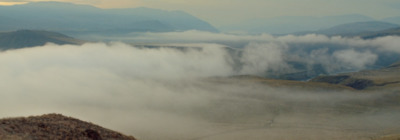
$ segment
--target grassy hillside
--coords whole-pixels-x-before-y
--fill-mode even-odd
[[[232,89],[222,89],[231,92],[225,95],[223,99],[217,101],[213,100],[208,101],[206,106],[196,108],[195,116],[209,120],[214,123],[213,131],[200,136],[195,140],[212,140],[245,139],[259,140],[266,139],[300,139],[304,140],[333,139],[353,139],[362,140],[388,138],[387,134],[397,134],[399,129],[397,125],[391,122],[398,121],[397,117],[399,110],[398,106],[400,100],[398,92],[394,92],[388,87],[384,87],[379,90],[374,90],[370,87],[363,90],[356,90],[353,88],[345,85],[320,82],[308,82],[268,79],[255,76],[244,75],[225,78],[221,78],[207,79],[210,84],[226,87],[227,84]],[[247,90],[241,91],[241,89],[250,88]],[[388,69],[378,71],[382,72]],[[386,120],[392,120],[387,123]],[[389,90],[381,90],[384,88]],[[222,93],[214,93],[218,95]]]
[[[388,87],[393,88],[400,87],[400,62],[396,62],[390,66],[382,69],[374,70],[366,70],[358,72],[340,74],[331,76],[320,76],[311,80],[313,82],[320,82],[348,86],[353,88],[361,90],[362,89],[371,89],[390,88]]]

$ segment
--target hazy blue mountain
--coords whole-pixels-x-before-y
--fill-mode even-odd
[[[396,16],[398,17],[391,17],[383,19],[381,20],[383,21],[396,24],[400,24],[400,16]]]
[[[364,33],[357,35],[360,36],[362,38],[366,39],[370,39],[379,37],[388,36],[400,36],[400,27],[396,27],[398,28],[394,28],[381,31],[374,32]]]
[[[316,31],[305,32],[295,33],[299,35],[305,34],[309,34],[311,33],[322,34],[332,36],[332,35],[351,36],[357,36],[360,34],[364,34],[376,32],[385,30],[399,27],[399,25],[385,22],[375,21],[370,21],[366,22],[359,22],[343,24],[339,25],[329,28]]]
[[[0,17],[8,20],[6,21],[0,21],[0,30],[14,30],[25,29],[48,30],[71,34],[94,33],[110,34],[117,33],[144,32],[160,32],[173,31],[196,30],[218,32],[215,28],[206,22],[184,12],[178,11],[168,11],[146,8],[113,9],[102,9],[86,5],[80,5],[58,2],[34,2],[29,4],[10,6],[0,6]]]
[[[323,17],[297,16],[291,16],[279,17],[267,19],[260,19],[248,21],[228,26],[223,27],[219,28],[224,31],[233,31],[237,30],[257,34],[261,33],[280,34],[288,34],[297,32],[308,31],[312,31],[329,28],[337,25],[349,23],[360,22],[370,21],[375,20],[369,17],[361,15],[355,14],[351,15],[329,16]]]
[[[43,45],[49,42],[57,44],[80,44],[84,43],[84,41],[75,39],[73,38],[59,33],[53,32],[34,30],[17,30],[19,31],[5,32],[0,32],[0,50],[16,49],[28,47],[39,46]]]

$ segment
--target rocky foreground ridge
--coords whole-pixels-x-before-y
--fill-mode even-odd
[[[8,118],[0,120],[0,139],[3,140],[62,140],[126,140],[137,140],[131,136],[126,136],[120,133],[107,129],[101,127],[88,122],[85,122],[74,118],[68,117],[58,114],[46,114],[48,115],[26,117],[16,118]]]

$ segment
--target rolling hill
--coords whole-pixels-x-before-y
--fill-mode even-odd
[[[358,72],[338,74],[339,75],[325,76],[320,76],[315,78],[310,81],[315,82],[320,82],[333,84],[342,85],[354,88],[355,89],[361,90],[366,89],[378,89],[387,88],[385,89],[392,88],[399,89],[400,85],[400,62],[397,62],[388,67],[376,70],[366,70]]]
[[[400,90],[400,61],[398,61],[389,66],[380,69],[370,70],[364,70],[356,72],[346,73],[342,73],[334,75],[324,75],[318,76],[308,81],[285,80],[285,78],[274,79],[255,76],[247,75],[232,76],[228,79],[242,81],[261,83],[274,87],[293,88],[297,88],[309,90],[317,90],[321,89],[328,90],[349,90],[353,89],[358,90],[367,90],[390,89],[396,89]],[[223,81],[227,79],[222,78]]]
[[[227,131],[217,132],[197,138],[200,140],[205,139],[209,140],[230,139],[236,138],[241,139],[254,139],[258,140],[265,139],[332,139],[347,139],[368,140],[366,139],[380,140],[399,139],[399,129],[395,123],[391,125],[394,121],[387,123],[384,121],[393,118],[398,121],[397,114],[399,110],[399,104],[400,70],[400,61],[390,66],[382,69],[350,73],[333,76],[322,76],[308,82],[269,79],[255,76],[235,76],[228,78],[218,78],[211,80],[216,85],[226,84],[231,85],[237,84],[241,87],[247,84],[251,84],[253,89],[258,89],[262,87],[267,88],[260,94],[250,94],[253,92],[246,92],[241,98],[251,97],[266,103],[258,113],[240,112],[238,108],[249,105],[248,104],[232,109],[231,114],[227,115],[229,119],[236,115],[245,118],[236,120],[224,124],[233,127],[226,127]],[[277,90],[283,90],[276,93],[276,97],[267,95]],[[227,112],[224,110],[212,114],[220,115]],[[368,86],[361,88],[366,82]],[[208,110],[215,109],[208,106]],[[249,107],[246,111],[254,109]],[[257,100],[251,100],[253,104]],[[218,108],[222,102],[218,102]],[[234,96],[229,93],[229,97]],[[287,94],[292,94],[292,96],[287,96]],[[287,98],[292,100],[286,101]]]
[[[208,23],[182,11],[167,11],[155,9],[145,8],[115,9],[102,9],[86,5],[78,5],[69,3],[57,2],[33,2],[27,4],[11,6],[0,6],[0,17],[8,20],[4,21],[0,21],[0,30],[14,30],[23,29],[46,30],[59,32],[70,35],[77,34],[116,34],[136,32],[161,32],[174,31],[197,30],[214,32],[218,31]]]
[[[19,31],[5,32],[0,32],[0,50],[16,49],[28,47],[39,46],[43,45],[50,42],[53,43],[62,45],[63,44],[81,44],[85,42],[86,41],[79,40],[59,33],[46,31],[34,30],[17,30]]]

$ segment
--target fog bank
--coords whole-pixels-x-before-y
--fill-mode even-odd
[[[23,116],[36,115],[55,112],[76,117],[88,121],[146,140],[169,139],[173,140],[202,139],[263,139],[267,138],[282,139],[298,138],[303,139],[348,139],[373,137],[389,130],[398,131],[399,110],[392,106],[397,104],[390,95],[397,97],[397,92],[366,93],[344,90],[331,91],[314,89],[298,89],[294,87],[274,87],[250,80],[238,80],[220,77],[245,74],[262,75],[267,71],[278,72],[292,69],[287,60],[286,54],[291,46],[287,43],[277,42],[265,43],[255,42],[247,44],[238,54],[228,46],[214,43],[195,44],[183,45],[192,47],[185,48],[161,47],[156,48],[136,47],[121,43],[91,43],[80,45],[62,45],[48,44],[44,46],[0,52],[0,86],[2,90],[0,102],[0,117]],[[318,49],[312,52],[314,61],[326,61],[326,65],[334,60],[338,67],[352,66],[360,68],[377,59],[376,51],[361,50],[351,47],[333,52]],[[312,60],[301,55],[292,55],[300,61]]]
[[[187,31],[183,32],[150,33],[135,33],[125,36],[102,36],[83,36],[88,39],[97,40],[116,40],[139,45],[150,45],[174,46],[178,45],[183,46],[208,46],[209,44],[220,45],[233,49],[235,53],[229,52],[235,66],[236,73],[245,74],[256,74],[260,76],[296,80],[305,80],[323,74],[333,74],[345,72],[356,71],[364,69],[374,69],[384,67],[400,60],[399,37],[395,36],[389,36],[373,39],[349,38],[338,36],[329,37],[324,35],[311,34],[300,36],[291,35],[281,36],[274,36],[266,34],[256,35],[241,35],[195,31]],[[251,71],[241,66],[251,66]],[[250,62],[242,58],[255,59]],[[298,75],[307,75],[302,77]]]

